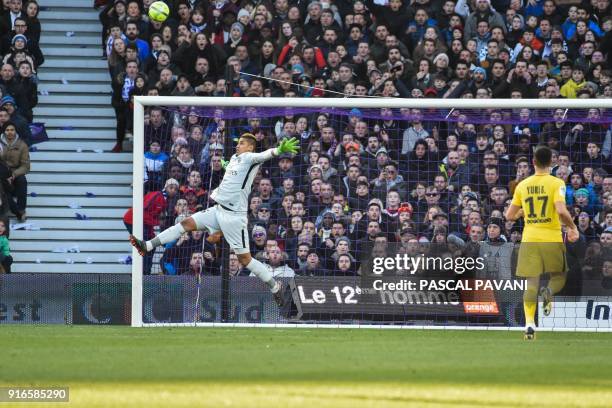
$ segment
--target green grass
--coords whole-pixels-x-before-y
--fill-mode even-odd
[[[149,407],[186,406],[284,407],[289,406],[321,407],[402,406],[489,406],[512,407],[608,406],[612,398],[612,358],[610,354],[612,334],[578,333],[539,333],[536,342],[524,342],[520,332],[393,330],[152,328],[61,326],[3,326],[0,331],[0,385],[69,385],[71,389],[71,406],[144,406]]]

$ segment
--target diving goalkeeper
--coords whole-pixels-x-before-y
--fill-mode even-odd
[[[220,231],[236,254],[240,263],[247,268],[256,276],[268,285],[274,296],[274,300],[279,306],[283,305],[282,284],[274,279],[270,270],[266,265],[251,257],[249,246],[249,236],[247,228],[248,197],[251,191],[253,181],[262,163],[284,153],[296,154],[298,150],[298,141],[294,138],[282,140],[278,147],[269,149],[261,153],[255,153],[256,145],[256,137],[249,133],[244,133],[239,139],[235,154],[231,158],[229,162],[222,161],[225,172],[223,179],[218,188],[212,192],[211,197],[216,203],[216,205],[190,216],[179,223],[165,230],[149,241],[142,241],[130,234],[130,242],[142,256],[160,246],[178,239],[182,233],[207,229],[210,235],[216,234]]]

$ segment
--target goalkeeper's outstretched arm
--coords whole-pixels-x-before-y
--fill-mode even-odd
[[[290,139],[283,139],[277,147],[269,149],[263,152],[259,153],[253,153],[252,156],[254,162],[259,163],[264,162],[280,155],[284,153],[296,154],[299,149],[299,141],[294,137]]]

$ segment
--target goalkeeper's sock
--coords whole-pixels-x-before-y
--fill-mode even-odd
[[[185,232],[185,230],[181,223],[179,223],[165,230],[151,240],[146,242],[147,251],[151,251],[157,247],[176,240]]]
[[[272,291],[276,288],[276,282],[272,275],[270,269],[264,264],[254,258],[252,258],[250,263],[247,265],[247,269],[249,269],[252,273],[269,286]]]
[[[554,273],[553,275],[552,273],[548,283],[548,287],[553,295],[561,291],[564,287],[566,282],[566,278],[564,273]]]
[[[525,316],[526,326],[531,326],[535,327],[535,315],[537,307],[537,300],[539,284],[539,276],[534,278],[527,278],[527,288],[524,293],[523,299],[524,299],[523,303]]]

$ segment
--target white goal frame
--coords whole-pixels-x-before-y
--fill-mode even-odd
[[[434,99],[426,98],[414,99],[392,98],[308,98],[208,97],[134,96],[133,192],[133,234],[138,237],[143,237],[144,148],[144,115],[146,106],[190,106],[213,107],[276,107],[280,109],[289,107],[294,108],[351,108],[374,109],[387,108],[442,109],[518,109],[523,108],[538,109],[588,109],[593,108],[612,109],[612,99],[459,99]],[[143,258],[132,248],[131,326],[135,327],[152,326],[168,326],[239,327],[245,326],[237,323],[229,324],[217,323],[161,324],[149,325],[143,323]],[[330,325],[262,324],[257,327],[345,327],[341,325]],[[364,328],[387,327],[372,325],[349,325],[350,328],[360,327]],[[461,326],[447,329],[482,329],[484,328]],[[587,329],[585,331],[612,331],[611,329]],[[560,329],[557,331],[575,331],[570,329]],[[418,328],[428,328],[423,325]]]

